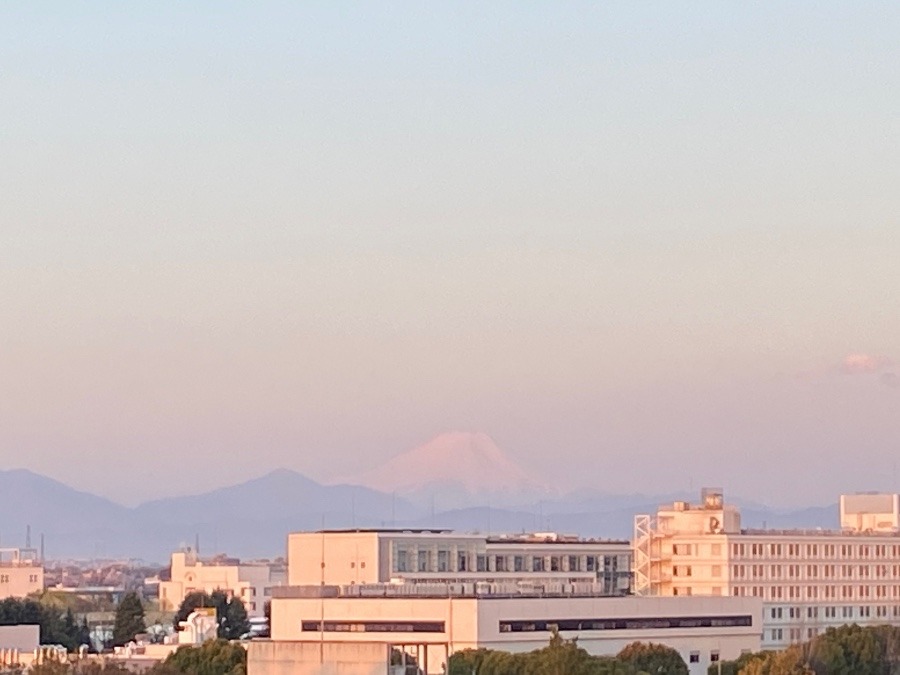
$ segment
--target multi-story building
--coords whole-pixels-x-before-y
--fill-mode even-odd
[[[188,594],[197,591],[209,593],[219,590],[241,599],[251,617],[263,616],[265,609],[265,604],[271,597],[272,588],[284,584],[285,575],[283,566],[265,562],[245,562],[221,556],[202,561],[194,551],[187,549],[172,554],[168,578],[159,582],[158,597],[161,611],[176,611]]]
[[[897,529],[899,503],[896,495],[849,495],[841,498],[840,530],[764,530],[742,529],[739,509],[725,503],[720,489],[705,489],[699,506],[681,502],[660,508],[655,516],[641,515],[635,518],[634,559],[634,593],[655,596],[689,596],[693,595],[755,597],[763,601],[763,647],[777,648],[809,639],[829,627],[848,623],[875,624],[900,621],[900,533]]]
[[[751,597],[638,598],[630,595],[630,542],[587,540],[550,533],[496,537],[461,534],[443,530],[331,530],[290,534],[288,542],[288,585],[273,590],[270,641],[250,643],[247,670],[255,675],[322,672],[334,666],[354,675],[384,673],[392,655],[412,654],[424,673],[443,673],[450,655],[458,650],[484,648],[521,652],[546,646],[554,631],[597,655],[615,654],[631,641],[663,642],[680,651],[692,675],[706,673],[709,664],[760,648],[761,601]]]
[[[44,569],[37,552],[32,549],[7,548],[0,550],[0,599],[9,597],[22,598],[44,589]]]
[[[288,584],[293,585],[320,584],[348,585],[382,583],[421,583],[484,582],[534,584],[591,584],[600,595],[624,595],[631,592],[631,544],[625,541],[583,539],[551,533],[494,537],[441,530],[383,530],[334,530],[293,533],[288,538]]]

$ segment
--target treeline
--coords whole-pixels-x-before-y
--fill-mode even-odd
[[[883,625],[863,627],[853,624],[828,629],[822,634],[806,642],[795,645],[780,651],[766,651],[744,655],[735,661],[726,661],[709,667],[709,675],[790,675],[892,675],[900,672],[900,627]]]
[[[635,675],[665,673],[669,675],[688,675],[688,668],[678,651],[660,644],[635,642],[627,646],[615,656],[593,656],[577,645],[577,640],[565,640],[555,632],[547,647],[525,653],[512,653],[504,651],[484,649],[464,650],[455,653],[450,657],[447,671],[448,675],[549,675]]]
[[[162,662],[142,671],[143,675],[246,675],[247,652],[241,645],[223,640],[211,640],[198,647],[181,647]],[[30,667],[27,671],[27,675],[134,675],[134,671],[123,664],[112,661],[103,662],[91,659],[81,661],[65,662],[50,661]],[[25,675],[20,667],[19,669],[0,670],[0,675]]]
[[[0,602],[0,625],[35,624],[40,628],[40,643],[51,645],[60,644],[71,652],[84,644],[90,644],[90,631],[85,617],[78,623],[70,609],[63,614],[58,609],[31,599],[6,598]]]

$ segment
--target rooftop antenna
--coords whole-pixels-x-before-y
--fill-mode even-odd
[[[391,505],[391,528],[396,527],[396,492],[394,491],[391,496],[392,496]]]
[[[199,533],[195,533],[195,544],[194,549],[195,555],[199,557],[200,553],[200,544]]]
[[[26,535],[25,548],[30,549],[31,547],[31,526],[27,524],[26,529]]]
[[[43,533],[41,533],[40,538],[40,559],[43,564],[45,557],[45,537]]]

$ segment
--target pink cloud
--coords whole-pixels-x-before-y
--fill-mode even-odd
[[[851,374],[872,374],[884,370],[892,365],[892,361],[886,357],[880,356],[875,356],[863,353],[854,353],[846,355],[841,364],[841,369],[844,373]]]

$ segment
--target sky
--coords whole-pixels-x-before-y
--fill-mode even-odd
[[[227,485],[285,466],[322,481],[368,469],[447,430],[485,431],[516,461],[558,487],[621,492],[670,492],[708,484],[774,506],[831,503],[842,490],[900,490],[900,46],[900,5],[894,2],[496,3],[192,2],[30,2],[4,5],[0,35],[0,468],[27,468],[127,504]]]

